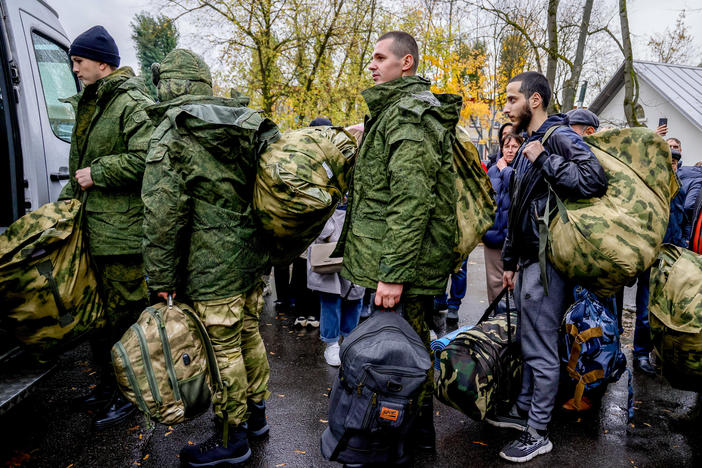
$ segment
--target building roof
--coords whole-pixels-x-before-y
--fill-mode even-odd
[[[691,66],[641,61],[634,61],[634,68],[639,79],[645,82],[653,88],[698,128],[702,129],[702,68]],[[611,100],[624,84],[624,68],[623,63],[612,78],[589,106],[590,110],[598,114],[608,105]]]

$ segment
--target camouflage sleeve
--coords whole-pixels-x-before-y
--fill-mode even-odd
[[[189,218],[189,198],[186,191],[185,183],[181,176],[174,170],[170,155],[165,147],[157,145],[148,154],[142,188],[142,198],[144,205],[144,230],[143,251],[144,263],[150,289],[154,291],[174,291],[177,284],[177,268],[179,261],[179,251],[177,247],[182,237],[184,227]]]
[[[390,151],[388,170],[390,197],[386,210],[387,231],[382,242],[383,250],[379,263],[379,281],[391,283],[410,283],[416,281],[416,263],[420,255],[421,245],[428,224],[432,201],[432,191],[435,181],[439,158],[435,153],[435,147],[425,137],[425,131],[416,125],[407,125],[393,132],[387,140]]]
[[[568,127],[561,127],[550,137],[546,144],[550,154],[542,154],[534,163],[537,167],[541,166],[544,176],[551,184],[556,192],[562,197],[573,199],[591,198],[604,195],[608,186],[607,178],[600,163],[581,137]]]
[[[142,180],[145,165],[144,161],[149,145],[150,139],[154,129],[150,119],[142,107],[135,102],[135,108],[130,112],[126,112],[122,126],[122,136],[126,144],[127,152],[102,156],[96,159],[91,165],[91,176],[95,185],[99,187],[116,187],[139,186]]]
[[[77,198],[75,191],[75,183],[70,179],[67,184],[63,187],[59,195],[58,199],[59,201]]]

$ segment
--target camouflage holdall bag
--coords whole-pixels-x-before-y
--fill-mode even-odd
[[[521,385],[522,363],[520,346],[515,338],[518,325],[518,314],[514,309],[510,309],[509,304],[504,312],[496,314],[498,305],[507,291],[506,287],[490,305],[476,326],[469,330],[459,334],[444,348],[440,355],[440,374],[436,387],[435,395],[442,402],[459,410],[474,420],[481,421],[488,415],[501,411],[508,411],[518,396]]]
[[[186,304],[175,302],[170,297],[167,304],[162,302],[146,308],[138,319],[112,348],[112,362],[118,386],[126,398],[133,403],[148,417],[164,424],[173,424],[183,422],[196,416],[209,408],[212,393],[221,387],[221,381],[212,346],[204,326],[193,310]]]
[[[453,161],[456,174],[456,186],[458,197],[456,210],[459,236],[459,241],[454,250],[458,256],[456,271],[461,267],[462,263],[481,240],[483,236],[495,221],[496,206],[493,197],[494,191],[488,175],[481,165],[478,151],[471,141],[467,132],[457,125],[453,153]]]
[[[673,387],[684,390],[702,392],[702,256],[686,249],[669,244],[665,244],[652,268],[650,277],[649,316],[653,345],[660,358],[663,374]]]
[[[254,207],[264,229],[272,236],[274,243],[271,256],[274,265],[286,265],[301,254],[321,232],[325,224],[348,189],[357,148],[356,139],[341,127],[311,127],[285,132],[278,141],[270,145],[260,157],[254,190]]]
[[[104,325],[104,315],[103,306],[97,292],[96,280],[84,234],[82,202],[72,199],[44,205],[14,222],[0,237],[0,323],[14,334],[18,341],[28,346],[39,358],[74,343],[93,328]]]
[[[657,255],[667,228],[670,200],[677,193],[678,183],[672,170],[670,149],[665,141],[651,130],[640,128],[606,130],[583,138],[603,167],[608,180],[608,188],[604,197],[581,200],[560,200],[551,189],[545,216],[540,221],[547,228],[540,231],[540,244],[548,243],[547,253],[554,266],[567,277],[601,297],[609,297],[652,265]],[[559,212],[548,224],[549,206]],[[548,138],[558,127],[551,127],[541,141],[545,145]],[[542,257],[542,273],[545,269],[545,257]]]

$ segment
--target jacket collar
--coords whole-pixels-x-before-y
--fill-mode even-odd
[[[528,139],[528,141],[541,140],[550,127],[557,125],[568,125],[567,118],[566,114],[554,114],[549,116],[545,122],[540,126],[538,130],[531,135]]]
[[[414,76],[401,77],[395,80],[368,88],[361,93],[368,106],[371,117],[376,117],[389,105],[397,101],[403,96],[430,90],[430,81],[422,77]]]

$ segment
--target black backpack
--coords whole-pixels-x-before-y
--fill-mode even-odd
[[[418,399],[421,387],[432,364],[428,351],[418,335],[401,315],[391,312],[376,312],[344,339],[341,349],[341,365],[331,393],[328,418],[329,426],[321,436],[321,452],[326,459],[343,463],[389,463],[402,461],[405,457],[404,440],[418,412]]]

